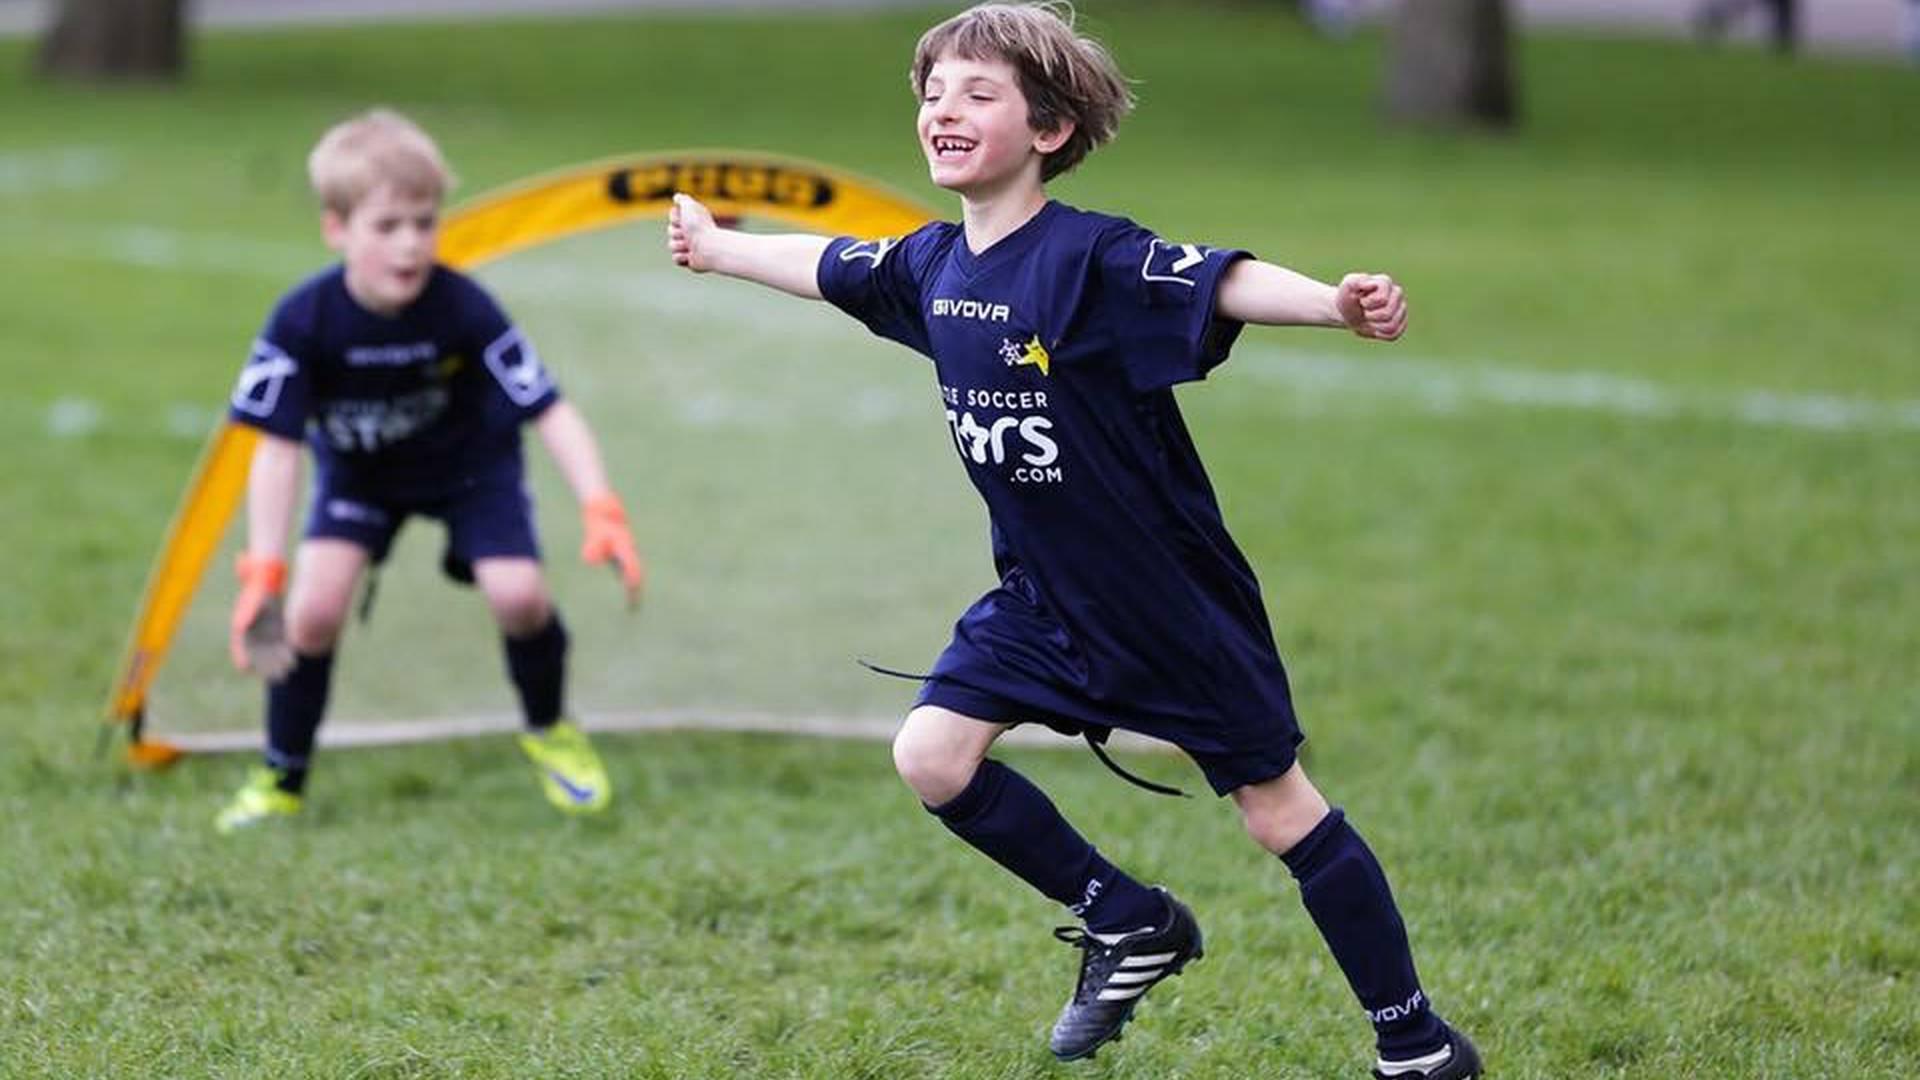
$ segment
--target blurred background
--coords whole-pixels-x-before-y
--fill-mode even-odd
[[[1504,6],[1521,28],[1564,29],[1630,34],[1692,34],[1748,40],[1787,38],[1814,51],[1880,55],[1912,50],[1917,34],[1911,0],[1504,0]],[[249,26],[497,15],[530,16],[594,12],[794,8],[819,10],[917,6],[907,0],[413,0],[404,4],[365,0],[104,0],[78,5],[56,0],[0,0],[0,33],[39,35],[81,8],[118,9],[118,18],[180,18],[187,23],[215,26]],[[1270,0],[1276,6],[1298,6],[1322,29],[1337,31],[1387,18],[1395,0]],[[180,15],[137,15],[137,8]]]
[[[1920,829],[1920,107],[1916,8],[1902,0],[1085,1],[1080,25],[1110,44],[1141,100],[1116,142],[1053,187],[1067,202],[1131,216],[1173,241],[1239,246],[1321,278],[1382,269],[1406,283],[1413,325],[1393,348],[1314,331],[1251,330],[1219,373],[1180,396],[1235,535],[1260,574],[1320,777],[1388,862],[1442,1004],[1512,1077],[1903,1077],[1920,1057]],[[602,829],[546,829],[509,747],[478,741],[339,755],[316,773],[315,819],[284,844],[222,847],[206,823],[243,765],[216,757],[152,777],[124,774],[98,712],[143,581],[195,459],[273,299],[326,262],[303,161],[325,126],[377,103],[404,109],[442,142],[468,199],[546,171],[620,154],[728,147],[818,159],[952,214],[918,156],[904,71],[919,34],[951,8],[898,3],[0,0],[0,767],[0,865],[28,868],[0,893],[0,1059],[22,1075],[487,1075],[830,1076],[1052,1076],[1033,1033],[1064,974],[1025,946],[1045,913],[915,818],[875,743],[685,734],[608,740],[626,804]],[[607,574],[577,566],[574,508],[542,454],[530,452],[556,589],[574,632],[574,702],[586,721],[673,715],[804,730],[852,719],[884,733],[912,692],[853,660],[918,671],[991,578],[984,518],[955,463],[926,365],[821,306],[675,271],[653,222],[520,251],[480,272],[599,430],[654,573],[646,608],[628,617]],[[1247,850],[1218,805],[1133,796],[1084,756],[1020,751],[1022,765],[1150,879],[1184,882],[1230,960],[1189,975],[1109,1067],[1115,1076],[1330,1076],[1361,1060],[1352,1008],[1279,880],[1249,880]],[[348,631],[335,696],[336,726],[508,715],[512,704],[481,602],[438,579],[435,529],[404,533],[371,621]],[[255,736],[260,691],[224,664],[230,559],[218,558],[153,691],[155,729]],[[1138,769],[1192,783],[1175,759],[1140,754]]]

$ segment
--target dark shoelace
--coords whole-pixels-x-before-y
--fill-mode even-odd
[[[1105,985],[1120,959],[1117,944],[1110,945],[1099,940],[1081,926],[1056,927],[1053,932],[1056,939],[1082,951],[1081,967],[1074,997],[1075,1002],[1091,1000]]]

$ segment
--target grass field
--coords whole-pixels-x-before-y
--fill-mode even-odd
[[[1521,54],[1528,127],[1513,138],[1405,134],[1376,123],[1377,40],[1323,43],[1254,5],[1084,5],[1140,86],[1141,112],[1059,195],[1201,242],[1235,243],[1320,276],[1385,267],[1408,283],[1415,328],[1392,350],[1305,332],[1250,332],[1227,369],[1181,397],[1237,535],[1261,574],[1323,785],[1363,828],[1394,878],[1429,989],[1505,1078],[1896,1078],[1920,1058],[1920,253],[1920,83],[1911,71],[1641,43],[1529,39]],[[161,528],[266,306],[324,256],[300,177],[306,148],[324,124],[377,101],[407,108],[440,135],[470,195],[534,172],[624,151],[732,145],[817,157],[926,197],[902,73],[922,15],[681,18],[201,35],[183,89],[56,90],[27,81],[27,46],[0,42],[0,498],[0,1077],[1321,1077],[1363,1075],[1368,1033],[1279,866],[1244,841],[1226,806],[1135,793],[1084,754],[1010,753],[1117,862],[1181,890],[1207,926],[1209,958],[1154,994],[1119,1049],[1080,1069],[1054,1066],[1043,1042],[1074,962],[1045,932],[1060,916],[919,813],[877,744],[708,733],[608,738],[621,801],[604,821],[554,821],[504,739],[341,754],[321,760],[307,818],[278,833],[218,839],[208,827],[241,762],[196,759],[163,776],[127,776],[94,752],[98,704]],[[827,310],[673,272],[651,227],[572,240],[513,257],[485,272],[603,434],[656,575],[645,613],[628,620],[604,574],[573,566],[574,519],[544,463],[537,474],[585,712],[690,707],[800,715],[892,716],[908,693],[850,660],[923,664],[988,577],[983,519],[954,463],[923,366]],[[347,641],[338,712],[376,719],[509,708],[480,604],[432,580],[433,537],[406,539],[374,620]],[[224,576],[195,609],[156,699],[157,722],[179,731],[248,728],[257,691],[220,667]],[[1196,784],[1172,757],[1138,756],[1139,770]]]

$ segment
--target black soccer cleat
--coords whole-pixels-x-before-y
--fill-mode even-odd
[[[1400,1061],[1377,1060],[1372,1073],[1375,1080],[1470,1080],[1482,1076],[1482,1064],[1476,1048],[1464,1034],[1449,1028],[1447,1045],[1433,1054],[1419,1058]]]
[[[1055,937],[1083,951],[1077,988],[1051,1031],[1050,1049],[1063,1062],[1089,1057],[1107,1041],[1117,1040],[1142,996],[1160,981],[1179,972],[1189,963],[1204,956],[1203,936],[1191,911],[1158,886],[1170,913],[1165,927],[1137,930],[1109,943],[1079,927],[1056,928]]]

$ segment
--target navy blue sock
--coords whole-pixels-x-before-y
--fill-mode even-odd
[[[545,626],[523,638],[503,637],[508,673],[521,702],[525,722],[531,729],[549,728],[562,716],[565,667],[569,638],[559,613],[555,610]]]
[[[1435,1051],[1445,1045],[1446,1031],[1420,987],[1406,932],[1385,875],[1370,849],[1336,807],[1281,858],[1297,880],[1305,906],[1374,1026],[1382,1056],[1403,1059]]]
[[[267,685],[267,737],[266,764],[278,774],[277,786],[284,791],[297,794],[303,789],[318,727],[323,718],[329,694],[334,655],[330,652],[318,655],[296,653],[294,665],[282,679]]]
[[[1160,896],[1111,865],[1067,822],[1043,792],[1016,771],[992,759],[984,761],[961,794],[941,806],[928,808],[949,830],[1042,893],[1085,919],[1090,930],[1099,933],[1119,933],[1162,922],[1167,912]]]

